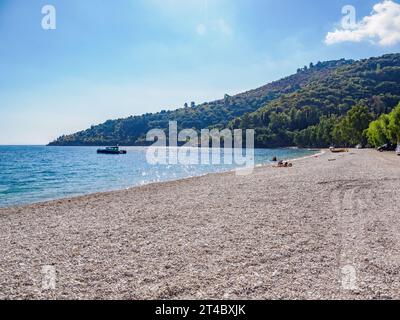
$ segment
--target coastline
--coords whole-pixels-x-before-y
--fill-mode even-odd
[[[240,177],[231,172],[213,174],[181,180],[146,185],[125,190],[94,194],[19,207],[0,209],[0,299],[39,299],[320,299],[400,298],[400,283],[397,276],[400,253],[399,219],[398,215],[399,195],[400,158],[391,153],[381,154],[371,150],[352,150],[345,154],[324,153],[296,160],[292,168],[275,168],[270,165],[255,168],[253,175]],[[54,266],[57,273],[57,287],[53,290],[41,289],[42,266]],[[349,290],[342,287],[342,270],[350,266],[356,270],[358,287]]]
[[[46,204],[56,201],[69,200],[76,198],[80,198],[92,195],[101,195],[101,194],[118,192],[126,190],[131,190],[136,188],[140,188],[144,186],[161,184],[171,182],[175,182],[183,180],[193,179],[206,176],[213,175],[217,175],[227,173],[234,173],[238,169],[228,169],[223,171],[217,172],[213,172],[196,175],[190,177],[173,179],[169,180],[154,182],[150,182],[139,185],[134,185],[127,187],[95,192],[91,192],[63,197],[59,197],[47,199],[41,201],[37,201],[30,203],[17,204],[15,205],[0,207],[0,209],[7,209],[16,208],[27,207],[35,205]],[[307,148],[303,149],[311,152],[320,150],[320,152],[316,154],[313,154],[298,158],[291,158],[279,159],[282,160],[292,162],[316,156],[320,156],[326,152],[322,149],[314,149]],[[253,167],[255,168],[272,166],[275,164],[272,162],[267,163],[257,164]],[[279,148],[285,150],[291,148]],[[44,147],[42,145],[37,147]]]

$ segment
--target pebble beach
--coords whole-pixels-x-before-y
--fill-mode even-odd
[[[294,161],[292,168],[276,168],[270,165],[256,168],[250,176],[239,176],[232,172],[217,174],[171,182],[153,184],[126,190],[97,194],[30,205],[0,209],[0,299],[277,299],[400,299],[400,158],[393,153],[381,153],[371,150],[352,150],[348,153],[334,154],[327,151],[323,154]],[[43,287],[43,278],[50,267],[55,272],[54,287]]]

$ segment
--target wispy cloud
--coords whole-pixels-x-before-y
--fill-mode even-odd
[[[357,42],[368,41],[374,44],[382,46],[390,46],[400,43],[400,4],[390,0],[386,0],[376,4],[373,8],[371,15],[365,17],[351,29],[346,29],[340,28],[328,33],[325,39],[325,43],[329,45],[344,42]]]

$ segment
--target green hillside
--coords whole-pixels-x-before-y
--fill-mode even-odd
[[[261,147],[296,146],[309,147],[326,147],[332,144],[350,146],[363,142],[363,136],[359,136],[361,131],[368,128],[369,121],[364,121],[362,125],[356,124],[353,120],[353,125],[359,126],[357,133],[350,126],[349,119],[356,116],[371,120],[376,119],[379,115],[390,112],[400,100],[400,54],[392,54],[380,57],[357,61],[339,68],[325,78],[312,82],[295,92],[284,95],[268,103],[260,109],[253,113],[249,113],[231,122],[230,126],[234,128],[254,128],[256,132],[256,146]],[[358,110],[352,109],[358,105]]]
[[[111,120],[83,131],[70,135],[62,136],[49,145],[70,146],[93,145],[111,145],[115,144],[126,145],[145,145],[145,136],[148,131],[155,128],[167,130],[169,121],[177,121],[179,129],[188,128],[193,128],[198,130],[209,127],[226,128],[231,121],[248,113],[253,112],[281,96],[295,92],[314,82],[329,78],[337,68],[352,64],[354,61],[339,60],[319,63],[311,68],[305,67],[301,69],[295,74],[257,89],[233,96],[226,95],[224,99],[199,105],[192,105],[172,111],[164,111],[154,114],[147,114],[140,116],[133,116],[125,119]]]
[[[260,88],[233,96],[226,95],[224,99],[199,105],[192,104],[180,109],[108,121],[84,131],[61,137],[49,145],[75,146],[84,145],[146,145],[145,136],[148,131],[155,128],[167,130],[169,121],[178,121],[178,129],[191,128],[198,130],[205,128],[228,128],[256,129],[256,147],[280,147],[297,145],[303,147],[326,147],[332,144],[347,146],[367,141],[363,131],[368,128],[369,122],[376,119],[382,114],[388,113],[400,102],[400,54],[390,54],[385,56],[357,61],[345,60],[322,62],[298,70],[296,74],[266,85]],[[357,117],[363,119],[360,124]]]

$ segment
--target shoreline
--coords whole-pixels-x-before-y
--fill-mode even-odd
[[[94,195],[99,195],[107,193],[113,193],[118,192],[140,188],[145,186],[161,184],[172,182],[176,182],[181,181],[203,177],[211,175],[216,175],[228,173],[234,173],[237,169],[230,169],[225,171],[217,172],[212,172],[185,178],[181,178],[170,180],[155,182],[151,182],[140,185],[132,186],[125,188],[95,192],[73,195],[69,197],[64,197],[51,199],[30,203],[11,205],[13,206],[0,206],[0,215],[2,209],[20,208],[33,206],[36,205],[47,204],[55,201],[68,200]],[[282,160],[295,162],[304,159],[320,156],[326,152],[325,149],[316,149],[304,148],[304,150],[312,151],[316,151],[320,150],[319,153],[298,158],[294,158],[282,159]],[[275,163],[269,162],[271,163],[256,164],[253,169],[271,166]],[[289,149],[287,148],[278,148],[281,149]]]
[[[391,153],[382,154],[371,150],[352,150],[344,154],[332,154],[325,152],[321,155],[300,159],[291,168],[257,167],[250,176],[238,176],[229,172],[143,186],[126,190],[95,194],[21,207],[0,209],[0,299],[126,299],[130,300],[165,299],[262,299],[400,299],[400,283],[398,276],[400,261],[400,218],[398,214],[400,194],[400,158]],[[53,266],[57,275],[55,290],[42,290],[43,266]],[[356,286],[346,289],[343,274],[345,270],[354,270]]]

